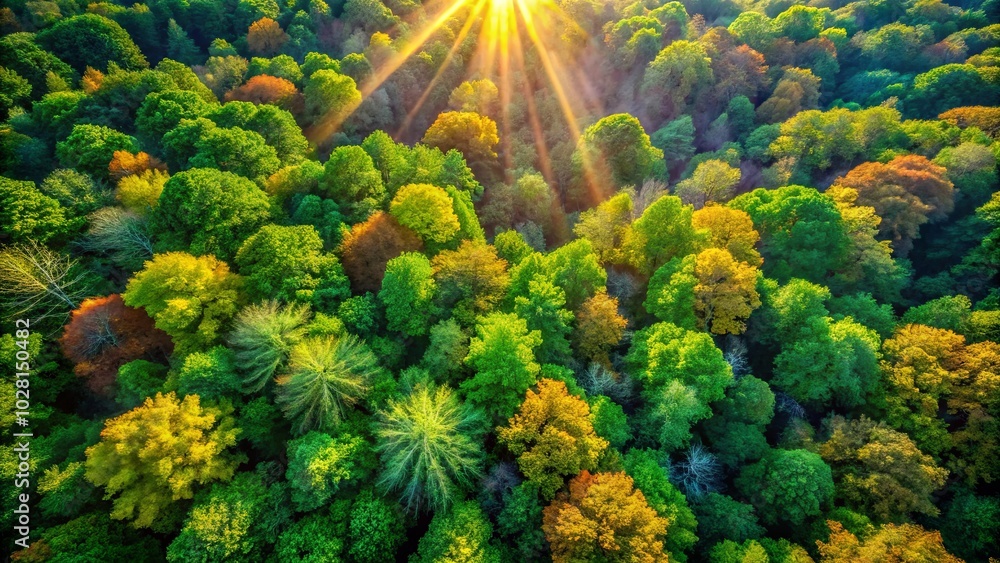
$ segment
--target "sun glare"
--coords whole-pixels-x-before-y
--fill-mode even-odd
[[[449,50],[418,100],[413,104],[395,135],[399,139],[421,133],[412,129],[414,122],[441,81],[446,71],[461,61],[467,81],[486,78],[493,81],[499,90],[501,113],[498,125],[502,148],[507,148],[511,132],[509,111],[512,100],[524,101],[534,141],[539,169],[545,177],[551,178],[547,144],[535,100],[535,90],[540,87],[549,89],[557,102],[573,143],[579,135],[578,114],[585,104],[578,93],[590,90],[584,71],[566,65],[565,54],[569,51],[566,36],[586,37],[586,33],[552,0],[460,0],[452,2],[430,2],[425,5],[425,20],[410,23],[407,33],[395,41],[396,53],[375,69],[374,75],[358,86],[363,100],[378,91],[389,78],[410,59],[420,53],[444,26],[455,36]],[[329,116],[314,127],[309,136],[315,141],[322,141],[338,130],[351,113]],[[470,37],[474,40],[473,54],[469,55],[466,48]],[[504,165],[510,165],[510,150],[502,150],[508,161]],[[589,167],[584,162],[585,174]]]

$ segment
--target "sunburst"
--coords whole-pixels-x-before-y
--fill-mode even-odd
[[[433,14],[424,25],[413,25],[417,31],[407,39],[395,54],[378,66],[373,75],[359,86],[363,99],[373,94],[408,60],[420,52],[428,41],[445,25],[454,27],[453,20],[460,17],[464,20],[445,58],[417,101],[409,110],[395,134],[397,139],[409,131],[415,119],[457,55],[470,33],[477,32],[475,54],[465,62],[466,78],[491,78],[497,86],[500,94],[501,112],[499,123],[503,148],[509,149],[511,120],[508,111],[515,96],[520,96],[525,104],[541,172],[547,179],[552,177],[548,156],[549,152],[531,86],[528,80],[521,80],[521,92],[514,92],[512,75],[516,72],[527,75],[538,70],[527,66],[525,54],[530,51],[540,67],[545,84],[557,101],[573,143],[580,135],[577,114],[583,101],[573,98],[573,93],[590,90],[585,75],[578,69],[568,73],[559,55],[566,50],[561,42],[565,31],[571,30],[578,35],[587,35],[553,0],[459,0],[451,3],[428,3],[423,12]],[[309,136],[315,141],[325,140],[339,128],[351,113],[326,116],[311,128]],[[508,159],[508,166],[511,151],[503,150]],[[584,162],[585,174],[590,167]]]

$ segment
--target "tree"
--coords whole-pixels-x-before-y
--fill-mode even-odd
[[[608,354],[609,350],[620,342],[623,338],[628,321],[618,313],[618,299],[609,297],[606,291],[599,291],[584,302],[576,313],[576,325],[573,337],[574,343],[579,353],[588,360],[606,364],[611,363]]]
[[[846,563],[854,561],[883,561],[887,563],[917,562],[922,563],[938,562],[945,563],[960,563],[961,560],[947,552],[942,542],[940,531],[928,531],[916,524],[887,524],[880,527],[862,540],[844,528],[840,522],[829,521],[830,539],[826,542],[818,541],[817,546],[823,563]]]
[[[169,18],[167,28],[167,56],[172,59],[187,65],[193,65],[198,64],[201,53],[197,46],[184,29],[172,18]]]
[[[742,375],[726,390],[726,396],[715,404],[713,416],[703,424],[704,434],[722,463],[728,467],[736,467],[748,461],[752,462],[761,458],[770,449],[765,434],[766,428],[774,416],[775,396],[767,383],[751,375]]]
[[[423,254],[411,252],[401,255],[389,261],[378,297],[385,307],[388,328],[412,336],[419,336],[427,333],[431,319],[437,312],[434,305],[436,287],[430,262]]]
[[[697,421],[712,416],[709,404],[723,397],[726,387],[732,382],[732,370],[708,334],[690,331],[669,323],[658,323],[636,333],[626,359],[627,364],[642,383],[642,395],[649,405],[649,416],[655,423],[655,430],[651,430],[664,448],[673,449],[683,446],[691,437],[690,428]]]
[[[88,13],[65,18],[37,34],[36,41],[50,52],[61,53],[63,59],[78,72],[82,73],[88,66],[100,70],[108,69],[111,62],[126,70],[140,70],[148,67],[148,62],[130,36],[118,23],[96,14]]]
[[[947,432],[945,421],[938,416],[938,403],[940,399],[950,393],[964,374],[962,370],[964,341],[963,337],[948,330],[934,328],[921,325],[906,325],[899,328],[894,336],[883,343],[883,360],[881,365],[886,384],[887,422],[893,426],[908,433],[922,450],[936,456],[951,446],[951,440]]]
[[[260,474],[243,472],[237,475],[228,483],[213,485],[210,493],[194,505],[180,533],[167,547],[167,561],[172,563],[195,560],[222,560],[235,557],[257,557],[268,542],[269,528],[277,523],[269,505],[269,492]]]
[[[693,210],[690,205],[684,205],[677,196],[664,195],[651,204],[632,225],[625,237],[623,252],[628,264],[633,266],[645,275],[651,275],[661,266],[676,256],[685,256],[698,249],[702,234],[694,229],[691,222]]]
[[[324,166],[324,173],[319,185],[321,195],[336,200],[344,211],[349,222],[355,223],[363,221],[383,206],[386,195],[382,179],[371,157],[359,146],[345,146],[334,149]]]
[[[574,202],[580,206],[596,205],[611,195],[619,188],[629,185],[638,186],[647,178],[653,175],[657,164],[663,157],[663,151],[654,146],[637,118],[629,114],[619,113],[602,118],[585,130],[578,141],[572,158],[575,181],[577,185],[573,194]]]
[[[698,503],[693,505],[694,511],[697,517],[699,537],[701,541],[708,545],[727,539],[738,542],[761,537],[765,531],[759,524],[753,505],[739,502],[728,496],[715,492],[708,492]]]
[[[173,346],[168,336],[153,326],[153,321],[143,310],[126,307],[118,293],[106,297],[85,299],[78,308],[74,310],[59,342],[63,352],[74,364],[74,374],[85,379],[89,388],[96,392],[107,395],[111,394],[120,367],[133,360],[141,359],[164,361],[170,356]]]
[[[832,198],[813,189],[800,186],[787,186],[773,190],[760,188],[736,198],[729,203],[729,207],[747,212],[761,236],[761,253],[764,258],[763,268],[765,275],[783,282],[795,277],[823,284],[830,273],[841,268],[849,243],[843,220]]]
[[[757,117],[760,122],[769,123],[780,123],[805,110],[811,110],[818,107],[820,96],[820,78],[814,75],[810,69],[791,67],[786,67],[771,96],[757,108]]]
[[[31,241],[42,243],[59,241],[80,228],[82,220],[72,218],[72,213],[66,209],[55,199],[39,191],[33,182],[16,180],[0,176],[0,233],[6,238],[19,243],[27,243]]]
[[[417,554],[413,557],[414,563],[458,563],[464,561],[475,561],[483,563],[497,563],[501,560],[500,553],[490,542],[493,531],[489,519],[474,501],[457,502],[449,511],[435,514],[426,533],[419,541]]]
[[[499,304],[505,295],[510,279],[506,270],[507,262],[497,257],[495,249],[481,241],[466,240],[462,242],[456,250],[445,250],[436,255],[431,262],[438,288],[438,305],[445,310],[450,309],[456,320],[467,325],[472,324],[477,315],[486,314]]]
[[[283,301],[296,300],[313,303],[321,308],[333,308],[330,304],[350,296],[349,283],[336,257],[322,252],[323,242],[313,226],[288,226],[266,225],[243,242],[233,261],[244,278],[246,291],[252,299],[275,299]]]
[[[362,563],[376,563],[393,559],[399,547],[406,539],[406,532],[398,504],[374,495],[370,489],[361,492],[355,500],[351,510],[350,521],[350,544],[349,553],[356,560]]]
[[[340,337],[310,337],[295,345],[290,351],[287,370],[277,380],[278,386],[276,399],[287,417],[297,423],[296,430],[301,434],[313,429],[329,429],[340,423],[349,407],[356,405],[371,390],[371,381],[378,369],[376,358],[364,343],[351,334]]]
[[[267,56],[276,54],[289,39],[288,34],[284,32],[278,23],[270,18],[266,17],[258,20],[251,24],[248,30],[247,37],[247,43],[251,51],[257,54]]]
[[[542,343],[540,331],[529,331],[525,320],[514,314],[506,313],[493,313],[480,318],[476,326],[476,335],[471,339],[465,363],[477,373],[460,385],[468,400],[488,413],[494,420],[501,421],[513,416],[529,387],[535,384],[541,366],[535,361],[534,349]]]
[[[756,247],[760,239],[759,233],[755,229],[751,218],[746,212],[718,205],[708,205],[692,213],[692,226],[697,230],[707,230],[708,238],[706,245],[711,248],[726,249],[732,257],[753,266],[760,267],[763,261]]]
[[[771,525],[785,524],[799,527],[809,518],[819,515],[832,499],[834,491],[831,469],[817,454],[804,450],[793,450],[773,449],[758,462],[744,467],[736,481],[736,486],[755,506],[766,524]]]
[[[363,480],[375,465],[374,455],[369,444],[359,436],[344,432],[335,437],[325,433],[312,431],[288,443],[288,466],[285,475],[291,489],[291,499],[298,511],[309,512],[329,503],[335,494],[348,486],[348,482]]]
[[[331,69],[322,69],[311,73],[303,89],[307,116],[316,124],[329,124],[341,123],[362,103],[361,94],[352,78]]]
[[[693,205],[696,209],[700,209],[710,202],[718,202],[723,203],[732,197],[735,187],[739,183],[741,175],[740,170],[721,160],[707,160],[698,164],[693,173],[690,177],[678,183],[675,189],[675,193],[686,204]]]
[[[932,118],[944,111],[963,106],[969,106],[996,94],[996,85],[989,80],[983,70],[968,64],[946,64],[917,75],[914,79],[912,89],[904,101],[907,112],[919,117]]]
[[[526,321],[529,329],[539,331],[542,338],[542,344],[537,353],[539,361],[546,363],[557,363],[570,357],[570,344],[567,338],[571,331],[570,324],[574,318],[573,313],[564,308],[566,301],[564,291],[541,275],[536,275],[529,283],[527,296],[517,296],[514,301],[514,312]]]
[[[877,162],[860,164],[845,176],[836,180],[834,184],[858,190],[857,205],[871,206],[882,219],[879,225],[879,235],[892,241],[896,254],[905,256],[912,247],[912,240],[919,237],[918,227],[927,222],[944,220],[954,207],[953,198],[954,186],[947,178],[945,169],[932,163],[922,156],[916,155],[897,156],[887,164]]]
[[[66,254],[61,254],[35,242],[10,245],[0,249],[0,302],[15,317],[31,314],[33,319],[41,320],[53,314],[64,314],[77,307],[89,290],[86,284],[87,276],[80,266],[78,260]]]
[[[231,260],[243,242],[262,226],[269,217],[269,206],[266,194],[249,180],[233,173],[205,168],[176,173],[165,183],[157,205],[150,215],[150,231],[154,238],[157,250],[183,250],[198,255],[213,255],[223,260]]]
[[[635,488],[644,495],[650,507],[654,509],[658,515],[669,522],[664,540],[664,546],[669,553],[671,560],[687,562],[686,551],[690,550],[698,540],[695,532],[698,525],[685,497],[668,479],[668,468],[663,467],[658,460],[659,456],[654,450],[633,449],[622,459],[626,473],[634,480]]]
[[[380,211],[368,218],[365,222],[354,225],[344,237],[340,248],[344,269],[351,282],[352,289],[356,292],[379,291],[389,261],[404,253],[420,250],[422,246],[420,239],[409,229],[399,224],[393,216]]]
[[[633,203],[630,194],[625,190],[600,203],[595,207],[582,212],[573,228],[574,234],[589,241],[592,249],[601,264],[621,263],[620,250],[626,233],[632,219],[632,213]]]
[[[425,243],[439,245],[448,241],[458,233],[460,227],[458,218],[452,210],[453,202],[445,190],[428,184],[408,184],[398,191],[390,204],[390,212],[400,224],[411,229],[421,237]]]
[[[0,86],[3,92],[0,96],[0,116],[7,117],[10,109],[20,106],[30,98],[32,87],[28,81],[13,70],[0,67]]]
[[[473,112],[488,116],[495,120],[499,117],[499,90],[492,80],[488,78],[463,82],[452,91],[448,100],[448,104],[451,109],[461,112]]]
[[[454,149],[462,153],[468,162],[476,164],[488,164],[497,160],[497,155],[494,148],[499,141],[496,124],[491,118],[472,112],[445,112],[438,115],[423,137],[422,142],[427,145],[438,148],[444,153]]]
[[[302,341],[306,334],[305,326],[310,316],[307,306],[300,304],[281,305],[275,301],[265,301],[264,303],[247,306],[238,313],[233,323],[233,329],[226,340],[235,353],[235,359],[243,378],[244,390],[248,392],[259,392],[276,373],[284,371],[293,347]]]
[[[673,118],[690,109],[702,94],[710,90],[714,81],[711,60],[702,44],[694,41],[678,40],[667,45],[646,68],[641,85],[641,92],[650,100],[656,100],[657,104],[651,104],[651,112],[655,115]]]
[[[745,320],[761,303],[755,286],[759,275],[755,267],[734,260],[727,250],[709,248],[696,255],[692,261],[687,258],[681,260],[675,259],[657,270],[650,282],[650,289],[647,295],[646,307],[661,319],[683,326],[689,323],[688,319],[694,319],[696,328],[716,334],[740,334],[746,329]]]
[[[162,548],[154,538],[112,520],[107,514],[91,512],[62,524],[46,529],[38,540],[31,544],[28,549],[15,552],[10,560],[26,563],[34,563],[52,559],[80,557],[98,560],[144,560],[148,558],[162,558]]]
[[[478,412],[469,408],[447,387],[418,386],[410,395],[402,399],[390,401],[388,408],[381,413],[377,434],[379,439],[377,449],[381,456],[382,468],[378,483],[383,489],[401,494],[404,505],[412,511],[429,508],[441,513],[461,498],[461,490],[472,486],[480,474],[481,447],[478,438],[482,428],[482,421]]]
[[[666,562],[663,540],[669,523],[649,507],[642,492],[633,489],[633,480],[624,473],[591,473],[585,470],[570,482],[569,492],[560,493],[544,511],[543,530],[552,549],[553,560],[557,563],[584,560],[628,561],[637,560]]]
[[[937,466],[931,457],[921,452],[909,437],[888,427],[884,422],[876,422],[864,417],[849,421],[837,416],[827,422],[829,437],[820,447],[819,454],[832,466],[835,478],[839,484],[838,495],[854,507],[880,521],[905,521],[913,511],[935,517],[939,512],[932,502],[931,495],[944,485],[948,471]]]
[[[519,411],[509,421],[507,425],[498,429],[498,437],[517,458],[519,467],[530,482],[537,483],[543,498],[551,499],[563,484],[565,477],[574,476],[584,469],[595,470],[599,457],[608,445],[607,441],[597,435],[590,420],[590,409],[585,401],[568,394],[565,383],[548,379],[542,379],[537,384],[538,392],[529,389]]]
[[[108,167],[113,158],[115,151],[124,150],[131,152],[138,152],[138,142],[132,137],[104,126],[85,124],[73,125],[72,133],[65,140],[58,143],[56,151],[61,163],[65,166],[75,168],[95,178],[107,179],[109,175]]]
[[[342,556],[345,546],[344,537],[347,531],[341,518],[340,511],[330,510],[333,514],[315,511],[293,523],[281,533],[275,545],[274,553],[279,563],[291,563],[300,562],[319,563],[325,561],[337,561]]]
[[[230,272],[227,265],[210,256],[196,257],[180,252],[155,255],[129,282],[122,296],[125,304],[131,307],[142,307],[155,322],[155,326],[170,336],[179,352],[186,352],[213,344],[225,329],[229,321],[236,312],[242,299],[238,292],[243,282],[240,277]]]
[[[230,479],[242,457],[227,452],[227,448],[234,445],[239,431],[228,412],[221,408],[202,406],[197,395],[190,395],[179,401],[174,392],[166,395],[157,393],[156,397],[148,399],[139,407],[106,422],[98,444],[87,448],[87,479],[96,485],[105,487],[105,499],[114,498],[111,518],[132,520],[136,528],[150,527],[159,515],[177,500],[192,498],[195,485]]]
[[[284,78],[261,74],[252,77],[244,84],[226,93],[225,97],[226,101],[245,101],[257,104],[272,104],[290,111],[296,111],[297,107],[301,102],[298,91],[292,82]]]

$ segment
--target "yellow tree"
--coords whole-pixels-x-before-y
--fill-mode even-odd
[[[738,261],[726,250],[710,248],[698,254],[695,261],[694,272],[697,282],[694,288],[695,299],[694,306],[699,328],[717,334],[739,334],[746,330],[745,321],[752,311],[762,304],[755,286],[759,275],[757,268]]]
[[[565,383],[549,379],[543,379],[538,382],[538,392],[529,389],[518,413],[509,420],[508,425],[497,429],[499,439],[518,459],[518,465],[528,480],[537,484],[542,495],[550,500],[557,490],[562,487],[564,478],[578,474],[582,469],[595,470],[600,455],[609,443],[595,433],[590,417],[590,408],[585,401],[575,396],[569,395]]]
[[[289,39],[288,34],[283,31],[278,22],[270,18],[265,17],[256,21],[250,25],[247,36],[247,44],[251,51],[264,56],[276,54]]]
[[[172,502],[193,497],[195,486],[231,478],[236,468],[244,459],[227,451],[228,447],[235,445],[239,431],[230,415],[231,409],[202,406],[197,395],[189,395],[180,401],[173,392],[166,395],[158,394],[153,398],[147,398],[143,405],[106,422],[99,443],[86,450],[86,478],[96,485],[105,487],[105,499],[114,498],[111,518],[132,520],[136,528],[149,527]]]
[[[494,149],[499,141],[496,124],[492,119],[474,112],[445,112],[440,114],[424,135],[422,142],[431,146],[436,147],[445,153],[452,149],[456,149],[463,154],[470,163],[487,162],[496,160],[498,156]]]
[[[669,560],[663,542],[669,523],[650,507],[642,492],[634,488],[632,478],[624,473],[591,473],[585,470],[570,482],[569,491],[558,494],[555,500],[543,510],[542,530],[552,549],[552,558],[555,563],[586,561],[620,562],[635,561],[665,563]]]
[[[760,240],[760,235],[754,227],[752,220],[748,214],[744,211],[714,204],[710,204],[692,213],[692,226],[698,230],[706,230],[708,234],[707,247],[725,249],[736,259],[758,267],[764,262],[756,248]]]
[[[911,524],[894,525],[888,524],[878,529],[861,540],[845,529],[840,522],[828,521],[831,532],[828,542],[817,541],[821,563],[962,563],[962,560],[946,552],[940,532],[926,530],[919,525]]]
[[[606,291],[602,289],[593,296],[584,301],[576,315],[576,328],[574,334],[574,341],[578,350],[586,359],[608,365],[610,361],[608,355],[610,349],[621,341],[628,321],[618,313],[618,298],[609,297]]]

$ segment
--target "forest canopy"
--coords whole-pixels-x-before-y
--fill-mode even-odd
[[[52,0],[9,0],[0,7],[0,399],[3,554],[13,561],[503,562],[995,562],[1000,550],[1000,0],[426,0]],[[15,453],[29,431],[30,461]]]

